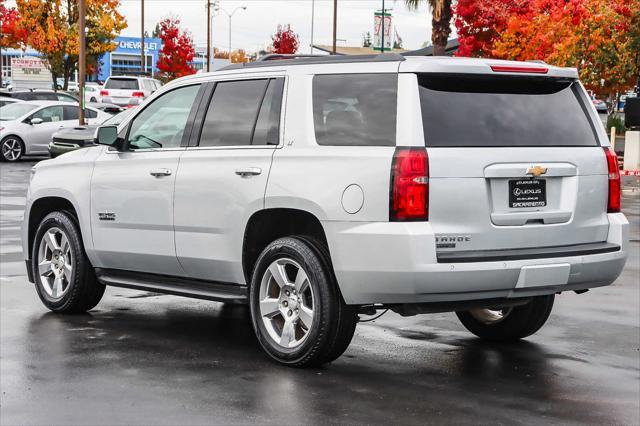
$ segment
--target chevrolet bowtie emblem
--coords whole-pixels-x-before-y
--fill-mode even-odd
[[[541,175],[546,173],[547,172],[547,168],[536,165],[536,166],[528,168],[525,174],[529,174],[535,177],[539,177]]]

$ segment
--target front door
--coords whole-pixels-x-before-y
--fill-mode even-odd
[[[217,83],[203,118],[196,122],[202,122],[201,133],[194,127],[192,143],[198,146],[187,148],[181,159],[176,182],[175,205],[175,227],[177,256],[187,275],[194,278],[229,283],[243,283],[242,258],[242,247],[245,225],[252,214],[264,208],[264,196],[274,151],[279,143],[282,100],[284,77],[247,80],[223,81]]]
[[[91,218],[94,248],[100,267],[172,275],[182,275],[182,270],[176,258],[173,225],[173,200],[175,180],[180,157],[188,140],[192,117],[198,107],[200,84],[178,87],[163,94],[144,107],[121,129],[128,148],[125,152],[107,150],[96,160],[91,185]]]
[[[31,125],[29,132],[30,145],[29,154],[35,154],[48,152],[48,145],[51,141],[52,134],[61,129],[70,125],[70,123],[64,119],[64,107],[61,105],[53,105],[41,109],[37,111],[28,118],[32,119],[42,119],[40,123]]]

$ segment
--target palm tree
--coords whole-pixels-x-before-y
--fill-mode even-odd
[[[450,27],[450,23],[452,15],[452,7],[451,9],[452,0],[405,0],[406,6],[411,10],[415,10],[424,2],[428,3],[431,9],[432,15],[432,43],[434,48],[433,53],[434,56],[444,56],[447,43],[451,31]]]

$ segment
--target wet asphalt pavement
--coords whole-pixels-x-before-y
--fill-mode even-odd
[[[89,314],[72,316],[49,313],[41,304],[32,285],[26,279],[21,252],[19,231],[31,161],[0,165],[0,424],[312,424],[343,423],[590,424],[640,424],[640,195],[637,178],[625,179],[623,205],[632,225],[631,254],[622,276],[611,286],[579,295],[570,292],[559,296],[549,321],[537,334],[515,345],[484,344],[464,330],[452,313],[403,318],[390,312],[377,321],[359,325],[350,348],[338,361],[319,369],[297,370],[278,366],[267,359],[254,339],[247,308],[108,287],[102,302]]]

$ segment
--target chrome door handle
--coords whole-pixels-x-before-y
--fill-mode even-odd
[[[151,176],[158,177],[165,176],[169,176],[173,173],[172,172],[170,169],[164,168],[160,168],[158,169],[154,169],[149,172]]]
[[[244,168],[236,169],[234,173],[242,177],[246,177],[251,176],[260,175],[262,171],[261,168],[255,167],[246,167],[248,168]]]

